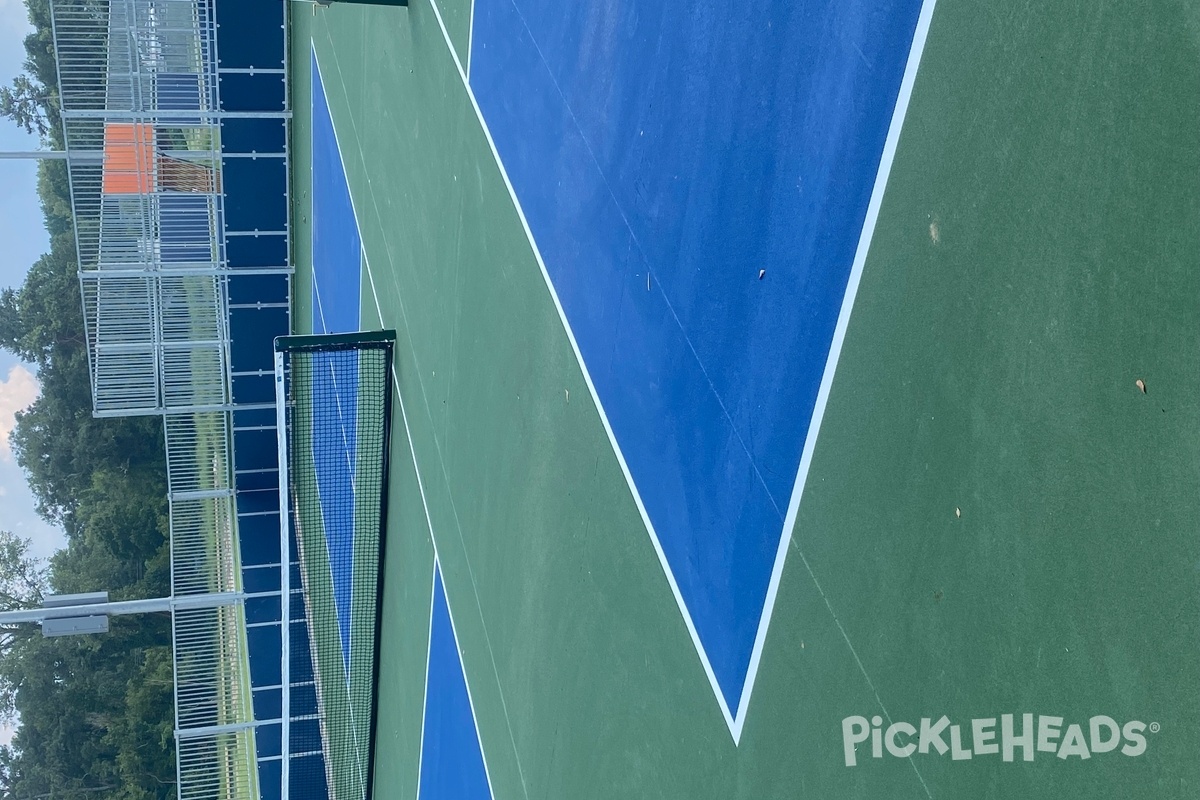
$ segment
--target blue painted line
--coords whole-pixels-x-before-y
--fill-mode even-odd
[[[426,683],[426,696],[422,735],[418,800],[491,800],[492,796],[463,669],[447,603],[440,567],[435,563],[429,654]]]
[[[349,675],[354,562],[355,495],[352,475],[356,459],[358,360],[343,353],[339,355],[318,355],[313,366],[313,455],[321,504],[344,666]],[[315,54],[311,60],[313,95],[313,310],[312,329],[317,332],[332,333],[358,330],[362,246],[344,169]]]
[[[738,708],[802,452],[919,14],[921,0],[722,0],[712,3],[658,0],[616,6],[534,0],[475,0],[470,82],[520,202],[728,709]]]

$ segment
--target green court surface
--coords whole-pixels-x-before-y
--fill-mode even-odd
[[[408,9],[348,5],[291,11],[296,320],[312,320],[311,51],[318,60],[363,245],[360,328],[398,331],[375,784],[376,798],[417,798],[436,549],[492,791],[496,798],[1192,798],[1200,795],[1200,233],[1200,12],[1186,3],[1001,4],[942,0],[934,14],[804,487],[744,721],[732,736],[551,294],[463,76],[471,49],[471,0],[414,0]],[[1032,761],[977,749],[972,759],[934,752],[874,758],[865,739],[848,767],[843,722],[853,716],[920,725],[947,716],[969,739],[973,720],[990,720],[999,743],[1002,716],[1061,717],[1061,744],[1095,717],[1142,723],[1143,753],[1040,749]]]

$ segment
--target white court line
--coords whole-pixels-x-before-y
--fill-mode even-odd
[[[321,321],[322,333],[328,333],[328,328],[326,324],[316,278],[315,268],[311,271],[312,277],[312,291],[318,315]],[[310,195],[310,215],[314,220],[310,227],[310,259],[315,252],[315,236],[316,232],[315,215],[315,197]],[[317,65],[318,79],[322,81],[322,92],[324,95],[323,81],[320,77],[320,67],[316,60],[315,45],[310,41],[310,50],[313,63]],[[310,86],[310,120],[315,119],[315,91]],[[310,154],[310,192],[312,187],[314,166],[311,151]],[[313,144],[310,140],[310,152]],[[328,100],[326,94],[326,104],[328,107]]]
[[[350,717],[357,772],[361,791],[365,793],[366,779],[362,767],[364,762],[359,747],[358,731],[354,706],[350,699],[352,695],[349,651],[341,654],[347,697],[347,712]],[[341,394],[332,360],[328,360],[328,365],[333,386],[338,416],[338,425],[342,440],[347,469],[351,484],[351,503],[356,502],[356,483],[347,434],[345,415],[342,406]],[[317,70],[317,78],[326,106],[332,129],[332,112],[328,106],[328,96],[324,89],[323,78],[316,56],[315,47],[310,40],[310,50],[313,64]],[[335,594],[335,617],[340,624],[340,610],[337,606],[336,599],[337,582],[333,573],[332,555],[329,551],[329,540],[326,534],[325,539],[330,580]],[[315,267],[312,271],[312,283],[320,315],[323,332],[328,333],[328,327],[324,317]],[[313,86],[310,90],[310,119],[315,119],[315,96],[317,87]],[[316,227],[314,214],[314,221],[311,227],[310,235],[313,245],[311,252],[315,253],[315,235]],[[353,647],[353,627],[352,623],[349,627],[350,638],[349,647]],[[359,268],[361,272],[361,258],[365,258],[360,234],[360,263]],[[353,541],[352,543],[351,570],[353,570]],[[318,492],[320,479],[318,474],[314,478],[318,485]],[[324,524],[324,511],[322,511],[322,521]],[[310,152],[310,162],[313,160]],[[339,162],[341,157],[339,148]]]
[[[432,524],[425,493],[418,466],[412,437],[397,377],[393,371],[393,380],[409,446],[429,533],[431,545],[433,546],[435,567],[433,580],[436,584],[440,568],[440,560],[433,534]],[[452,631],[470,706],[478,744],[485,771],[490,796],[494,797],[486,755],[482,744],[483,740],[478,725],[475,709],[452,615],[448,595],[443,578],[442,585],[448,613],[451,620]],[[427,660],[422,709],[420,748],[418,763],[417,790],[419,798],[421,772],[424,748],[424,732],[427,703],[430,666],[434,595],[435,587],[431,587],[429,638],[427,645]],[[380,323],[383,324],[383,316],[373,276],[369,266],[369,260],[364,250],[363,256]]]
[[[474,95],[463,67],[455,51],[435,0],[430,1],[446,43],[515,209],[571,346],[585,382],[644,525],[649,533],[655,551],[684,620],[687,629],[716,698],[721,712],[731,732],[735,730],[735,723],[721,691],[707,654],[700,642],[696,629],[634,481],[606,414],[552,281],[513,186],[501,159],[489,129]]]
[[[393,382],[409,447],[431,545],[434,551],[435,567],[435,580],[440,561],[436,541],[433,534],[433,527],[425,490],[418,463],[413,440],[404,402],[397,376],[393,373]],[[483,762],[490,795],[494,797],[491,780],[482,738],[478,725],[473,699],[467,678],[450,607],[449,597],[443,579],[443,591],[455,641],[455,646],[458,653],[465,687],[466,687],[478,744]],[[380,323],[385,324],[374,279],[358,219],[357,210],[354,204],[353,193],[349,192],[352,210],[359,233],[362,263],[366,268]],[[429,652],[427,648],[427,667],[425,691],[426,696],[423,700],[420,749],[418,763],[418,778],[417,791],[419,795],[421,763],[423,759],[425,706],[428,688]],[[334,132],[335,144],[344,171],[344,160],[337,133],[336,124],[332,124],[332,109],[328,109],[332,128]],[[311,54],[324,92],[323,77],[314,45]],[[431,591],[430,630],[430,637],[432,633],[432,610],[433,596]],[[328,108],[328,96],[326,92],[326,104]],[[361,323],[361,305],[360,307],[360,325]],[[349,180],[346,187],[349,191]]]
[[[393,371],[393,384],[401,413],[425,518],[430,542],[434,552],[435,569],[431,580],[437,582],[437,566],[440,562],[426,495],[417,460],[406,410],[397,377]],[[434,587],[431,581],[431,591],[429,625],[429,641],[427,641],[427,655],[426,672],[423,696],[416,793],[419,799],[421,770],[423,761],[425,716],[427,705],[434,597]],[[372,273],[369,267],[369,260],[364,249],[363,254],[380,324],[384,324],[382,312]],[[480,749],[482,754],[482,740],[480,740]]]
[[[396,390],[398,403],[401,412],[407,439],[409,443],[411,456],[429,532],[430,540],[434,550],[435,564],[437,560],[437,550],[432,531],[432,523],[422,479],[417,461],[402,395],[400,394],[398,380],[393,371],[393,383]],[[311,56],[318,73],[317,77],[321,84],[321,90],[326,99],[326,107],[328,111],[340,162],[344,173],[344,161],[342,157],[340,143],[337,136],[336,127],[332,120],[332,111],[328,104],[328,95],[324,89],[323,75],[315,49],[315,43],[311,48]],[[365,244],[362,239],[357,213],[354,207],[353,194],[348,191],[356,226],[359,232],[360,244],[360,271],[364,263],[368,265],[367,273],[370,277],[369,262],[365,250]],[[377,311],[382,325],[383,318],[374,284],[373,277],[371,277],[372,292],[376,302]],[[421,759],[423,752],[424,720],[424,707],[423,705],[421,750],[418,762],[418,792]],[[317,285],[314,269],[313,276],[314,291]],[[322,315],[322,326],[327,333],[324,320]],[[431,596],[431,621],[432,619],[432,594]],[[361,323],[361,305],[360,307],[360,325]],[[347,188],[349,191],[349,184],[347,179]]]
[[[468,27],[467,59],[465,73],[466,77],[469,81],[472,52],[474,20],[475,8],[476,0],[471,0]]]
[[[761,656],[767,628],[778,590],[779,582],[818,431],[863,268],[912,90],[936,0],[926,0],[923,4],[893,115],[839,318],[802,457],[768,590],[767,600],[756,637],[751,664],[735,716],[730,713],[687,609],[606,416],[529,226],[469,83],[466,73],[453,47],[435,0],[430,1],[446,43],[522,224],[600,417],[680,609],[720,708],[736,744],[740,738]],[[825,602],[869,685],[875,689],[826,597]],[[819,590],[819,584],[805,560],[810,577]],[[406,413],[401,399],[401,409],[407,426]],[[368,262],[368,274],[374,284]]]
[[[764,609],[756,636],[746,679],[736,716],[735,740],[739,738],[760,664],[762,653],[797,515],[835,373],[881,206],[932,18],[936,0],[924,0],[919,16],[858,244],[807,434],[768,587]],[[874,689],[858,655],[826,599],[826,604],[863,675]],[[814,574],[808,569],[810,577],[821,591]]]
[[[506,700],[504,696],[503,688],[495,658],[495,652],[485,623],[482,605],[479,597],[473,569],[465,549],[466,545],[463,539],[462,531],[452,493],[449,488],[449,478],[445,470],[445,462],[435,433],[433,439],[442,473],[447,485],[447,494],[455,521],[459,538],[464,548],[464,562],[471,580],[471,586],[476,599],[476,603],[479,613],[486,644],[486,648],[493,667],[498,693],[503,711],[518,772],[525,795],[528,796],[528,791],[524,775],[523,767],[517,747]],[[409,335],[409,349],[412,354],[415,367],[416,383],[420,389],[426,408],[427,415],[432,420],[428,399],[423,381],[420,376],[419,365],[415,349]],[[367,187],[368,193],[375,208],[378,223],[382,228],[383,223],[382,216],[375,201],[368,169]],[[373,292],[376,290],[372,271],[370,265],[370,261],[363,242],[363,258]],[[407,317],[402,296],[397,285],[398,296],[397,300],[400,307],[401,318],[405,328],[406,334],[410,333],[407,324]],[[356,223],[359,227],[360,235],[362,231],[352,193],[351,194],[351,204]],[[333,127],[335,140],[339,155],[339,159],[342,159],[342,153],[335,123]],[[389,263],[392,262],[390,247],[385,236],[383,240],[384,247],[387,252]],[[375,295],[377,309],[382,323],[382,314],[379,308],[377,291]],[[360,147],[358,153],[363,162],[364,168],[368,168]],[[348,97],[348,92],[342,80],[344,94]],[[400,400],[402,412],[404,412],[402,396]],[[352,130],[354,126],[353,116],[350,120]],[[433,539],[432,527],[430,524],[430,535]],[[336,51],[334,51],[334,61],[337,62]],[[398,379],[395,383],[399,394]],[[361,323],[361,305],[360,307],[360,325]],[[415,451],[413,456],[415,464]],[[340,67],[338,73],[340,79]],[[329,116],[332,118],[332,111]]]
[[[523,210],[469,82],[468,76],[454,49],[436,1],[430,0],[442,34],[513,203],[612,447],[651,540],[735,744],[740,740],[782,574],[814,448],[874,229],[927,36],[936,0],[923,1],[868,207],[819,390],[776,555],[746,677],[735,714],[731,713],[657,535],[615,436]],[[843,630],[843,636],[861,670],[862,664]]]
[[[455,647],[464,684],[467,694],[481,759],[483,763],[490,797],[495,798],[489,770],[476,715],[475,706],[466,674],[465,663],[463,659],[448,593],[445,588],[444,575],[442,578],[443,596],[445,600],[447,613],[450,621]],[[436,564],[435,568],[440,576],[440,563],[435,560]]]
[[[416,790],[414,796],[419,800],[424,749],[425,726],[431,657],[433,616],[434,610],[437,575],[437,557],[435,548],[434,568],[431,572],[431,587],[428,632],[426,654],[427,652],[425,681],[423,687],[423,692],[419,746],[417,778]]]
[[[434,441],[437,450],[439,463],[442,467],[443,478],[447,483],[447,493],[458,530],[459,540],[464,548],[464,561],[471,579],[471,585],[475,598],[485,639],[487,652],[492,665],[499,697],[504,715],[506,727],[508,731],[516,765],[525,796],[528,797],[528,791],[520,758],[503,689],[495,659],[494,650],[483,616],[483,611],[470,561],[465,549],[466,545],[462,535],[461,526],[449,487],[449,478],[445,471],[443,458],[435,434]],[[405,328],[405,334],[408,339],[413,358],[418,385],[424,399],[425,393],[423,382],[419,376],[420,371],[415,350],[412,345],[410,333],[407,324],[407,317],[402,299],[398,298],[401,312],[401,318]],[[416,457],[412,437],[409,428],[397,377],[393,373],[393,379],[402,413],[415,467]],[[370,260],[364,250],[364,261],[368,277],[375,300],[377,312],[382,323],[383,317],[374,278],[373,271],[370,266]],[[427,415],[432,420],[427,398],[425,398],[425,403]],[[433,538],[432,523],[429,522],[430,537],[432,542]],[[480,747],[483,751],[482,737],[480,736]],[[424,493],[422,489],[422,499],[425,503]],[[446,593],[448,606],[449,606],[448,593]],[[437,556],[437,549],[435,544],[435,556]],[[426,506],[427,521],[429,517]],[[380,215],[376,207],[377,216]]]
[[[319,290],[316,279],[315,271],[314,269],[312,281],[313,294],[315,299],[317,312],[321,321],[322,333],[327,333],[328,329],[326,324]],[[315,237],[315,224],[314,231],[311,235]]]

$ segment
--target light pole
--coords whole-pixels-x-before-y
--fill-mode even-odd
[[[65,160],[69,157],[67,151],[45,150],[37,150],[33,151],[0,151],[0,159],[48,160]]]
[[[109,616],[214,608],[235,605],[244,599],[244,592],[226,592],[120,601],[109,601],[107,592],[54,595],[46,597],[42,607],[0,612],[0,626],[34,622],[41,623],[43,635],[48,637],[107,632]]]

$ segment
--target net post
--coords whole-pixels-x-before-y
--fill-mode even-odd
[[[368,740],[370,744],[366,785],[366,800],[372,800],[374,795],[375,759],[377,745],[380,663],[385,577],[384,569],[387,537],[392,411],[392,396],[394,381],[394,363],[395,331],[382,331],[385,356],[385,395],[383,405],[383,458],[381,466],[381,495],[380,504],[378,571],[376,590],[375,628],[375,648],[373,652],[371,714]],[[399,392],[399,386],[395,383],[395,390]]]
[[[290,784],[290,723],[291,713],[290,690],[290,620],[291,598],[290,577],[289,492],[288,459],[287,451],[285,354],[277,349],[274,354],[278,472],[279,484],[280,543],[281,664],[281,800],[288,800]]]

